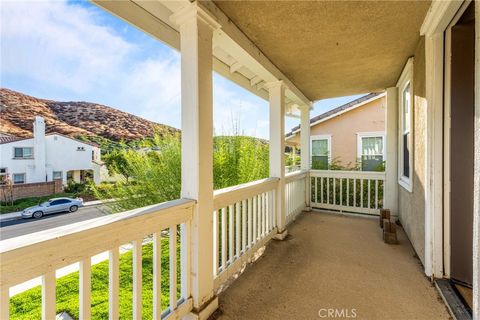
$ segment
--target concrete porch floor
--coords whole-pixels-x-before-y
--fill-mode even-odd
[[[424,275],[422,268],[403,230],[399,228],[399,245],[383,244],[377,218],[357,217],[314,211],[300,215],[288,228],[290,236],[284,241],[272,241],[268,244],[264,253],[254,264],[249,266],[241,276],[219,296],[220,305],[219,310],[214,317],[218,319],[312,319],[329,318],[327,311],[320,309],[344,309],[344,318],[353,318],[353,311],[358,319],[451,319],[450,315],[435,288]]]

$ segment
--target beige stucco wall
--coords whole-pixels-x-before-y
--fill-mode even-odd
[[[311,127],[311,135],[331,135],[332,153],[332,159],[339,160],[342,165],[346,166],[355,164],[357,160],[357,133],[368,132],[385,132],[385,96],[377,99],[355,109],[347,112]],[[287,145],[299,145],[300,135],[296,134],[295,136],[287,140]]]
[[[413,115],[414,119],[413,128],[413,179],[412,192],[408,191],[399,185],[399,218],[417,254],[424,264],[425,234],[425,172],[426,118],[427,106],[425,90],[425,39],[422,37],[415,51],[413,73],[413,90],[414,98]]]

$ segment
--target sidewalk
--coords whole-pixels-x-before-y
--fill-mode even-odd
[[[9,221],[14,220],[21,219],[21,215],[22,211],[17,211],[19,212],[14,212],[2,214],[0,214],[0,222]],[[110,202],[108,201],[97,200],[93,201],[89,201],[84,203],[84,207],[88,207],[98,205],[100,205],[105,202]]]

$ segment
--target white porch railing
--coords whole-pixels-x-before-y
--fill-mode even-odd
[[[279,178],[270,178],[214,191],[214,210],[213,214],[214,232],[214,243],[213,247],[214,253],[214,289],[218,289],[225,281],[240,270],[245,263],[249,262],[255,252],[276,234],[276,220],[274,207],[275,199],[275,190],[278,184]]]
[[[176,318],[191,312],[192,306],[189,283],[191,222],[195,201],[182,199],[111,215],[6,240],[0,242],[0,257],[1,319],[9,319],[9,288],[40,276],[42,280],[42,319],[56,319],[56,270],[75,263],[79,262],[79,281],[80,319],[91,319],[91,257],[103,252],[109,251],[109,319],[119,319],[120,260],[119,246],[131,242],[133,246],[133,309],[133,319],[142,319],[142,241],[148,237],[153,238],[153,319],[160,319],[169,316]],[[169,257],[169,285],[161,288],[161,258],[162,254],[161,241],[163,237],[168,237]],[[160,309],[162,292],[169,297],[169,307],[165,310]],[[180,296],[177,292],[177,276],[180,272]],[[180,259],[180,270],[177,270],[177,259]],[[178,244],[180,248],[180,254],[176,253]],[[176,238],[180,230],[180,239]]]
[[[385,172],[346,171],[326,170],[310,170],[311,184],[311,206],[315,208],[357,213],[372,214],[378,214],[378,209],[383,207],[385,190],[384,191]]]
[[[306,191],[306,186],[308,173],[304,171],[299,171],[287,174],[285,178],[285,200],[286,220],[287,224],[294,220],[298,214],[299,214],[305,209],[306,205],[307,196]]]

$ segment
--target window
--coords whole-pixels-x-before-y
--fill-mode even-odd
[[[29,159],[33,158],[33,148],[31,147],[14,147],[14,159]]]
[[[53,180],[59,180],[60,178],[60,181],[63,177],[63,175],[62,171],[53,171],[53,172],[52,176]]]
[[[399,152],[398,156],[399,178],[399,184],[409,191],[412,192],[412,178],[411,180],[413,163],[412,136],[413,108],[412,80],[413,58],[410,58],[407,63],[397,84],[399,91]]]
[[[357,143],[358,157],[360,162],[361,170],[364,171],[384,171],[384,167],[383,164],[385,156],[384,151],[384,145],[385,137],[383,132],[379,133],[358,133],[358,139]]]
[[[25,182],[25,173],[17,173],[13,174],[13,184],[24,184]]]
[[[328,170],[330,162],[331,156],[331,136],[327,135],[322,136],[311,136],[311,165],[312,169],[323,170]]]
[[[7,168],[0,168],[0,185],[6,184],[7,180]]]

